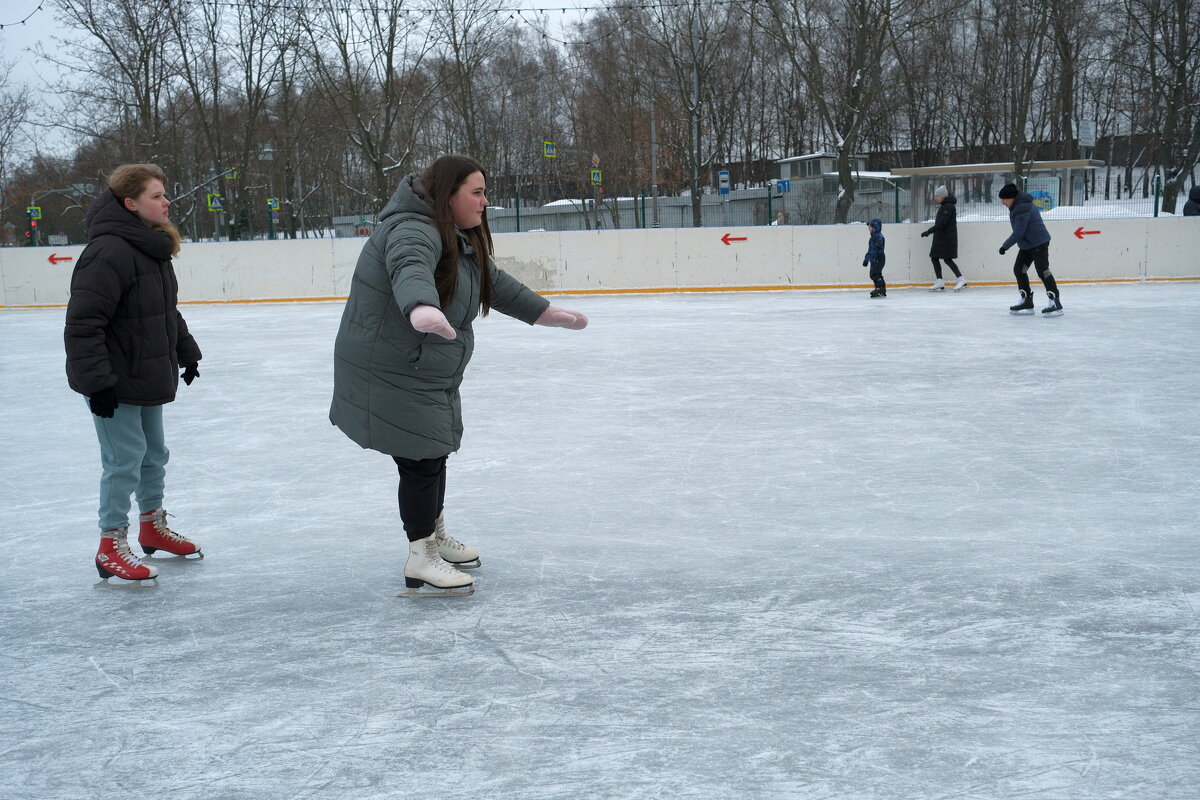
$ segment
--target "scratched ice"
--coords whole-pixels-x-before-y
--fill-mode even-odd
[[[162,564],[159,589],[98,591],[92,564],[98,457],[87,409],[64,381],[60,309],[0,311],[0,426],[3,436],[0,716],[0,796],[25,800],[134,797],[355,800],[457,796],[498,800],[557,798],[1141,798],[1193,800],[1200,795],[1200,424],[1200,284],[1066,286],[1064,318],[1011,318],[1012,288],[972,288],[958,295],[904,289],[875,302],[863,291],[563,298],[592,316],[587,332],[532,329],[497,314],[478,325],[478,351],[464,387],[467,439],[451,461],[448,512],[452,533],[483,550],[477,594],[464,600],[397,600],[404,554],[390,460],[354,446],[326,421],[339,304],[188,306],[184,311],[206,355],[199,380],[169,407],[169,506],[176,527],[204,543],[206,561]]]

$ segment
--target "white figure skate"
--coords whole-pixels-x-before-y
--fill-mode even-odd
[[[456,569],[443,560],[438,551],[438,544],[434,535],[410,542],[409,555],[404,568],[405,583],[407,591],[398,597],[452,597],[467,596],[474,593],[473,579],[468,575]],[[441,591],[419,591],[425,586]]]
[[[457,569],[467,569],[480,567],[481,563],[479,553],[477,549],[460,542],[447,534],[445,526],[443,513],[438,515],[434,536],[437,542],[439,554],[443,560]]]

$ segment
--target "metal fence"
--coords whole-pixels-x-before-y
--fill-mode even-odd
[[[487,212],[492,232],[594,230],[660,227],[679,228],[695,226],[691,196],[642,197],[565,200],[541,207],[493,207]],[[837,195],[818,184],[781,192],[773,186],[731,190],[729,194],[707,193],[701,196],[701,227],[723,227],[792,224],[832,224],[835,218]],[[861,191],[850,211],[849,221],[865,222],[874,217],[895,222],[898,209],[907,207],[908,191]]]
[[[937,210],[931,191],[942,182],[956,198],[959,222],[1008,221],[1008,209],[996,198],[1000,186],[1013,181],[1031,194],[1046,219],[1084,219],[1168,216],[1162,205],[1161,181],[1132,180],[1116,174],[1033,174],[1022,179],[1007,173],[978,174],[942,175],[937,183],[904,177],[862,179],[847,216],[847,222],[866,222],[875,217],[890,223],[931,221]],[[487,214],[493,232],[588,230],[649,227],[693,227],[692,199],[686,195],[657,198],[657,225],[653,198],[641,196],[635,198],[563,200],[545,207],[492,207]],[[840,190],[833,175],[810,181],[791,181],[790,191],[782,192],[773,186],[735,190],[726,195],[713,193],[701,196],[702,227],[834,224]],[[1178,199],[1176,213],[1181,213],[1186,191]],[[919,184],[915,197],[912,183]]]
[[[1032,172],[1023,179],[1006,172],[944,174],[936,176],[893,176],[876,173],[860,179],[846,221],[864,223],[875,217],[889,223],[930,222],[938,210],[931,197],[934,187],[943,183],[956,198],[959,223],[1007,221],[1009,212],[996,196],[1001,185],[1014,181],[1033,196],[1046,219],[1091,219],[1170,216],[1162,206],[1161,181],[1146,175],[1131,176],[1095,169],[1073,172]],[[563,199],[543,206],[530,206],[512,201],[488,209],[489,225],[493,233],[693,227],[693,209],[690,195],[652,197],[644,193],[636,197]],[[839,190],[836,176],[826,175],[810,180],[792,181],[785,192],[775,185],[730,190],[729,194],[706,193],[701,196],[701,227],[834,224]],[[336,236],[360,236],[373,227],[374,217],[356,215],[333,218],[332,234]],[[1181,213],[1186,191],[1178,199],[1175,213]]]

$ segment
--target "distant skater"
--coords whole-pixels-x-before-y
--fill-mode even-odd
[[[955,291],[960,291],[968,285],[954,260],[958,257],[958,247],[956,213],[956,198],[950,194],[945,185],[939,185],[934,192],[934,201],[940,205],[933,225],[921,234],[922,237],[933,236],[930,254],[936,280],[929,290],[940,292],[945,290],[941,262],[944,259],[956,278]]]
[[[881,298],[886,297],[886,284],[883,277],[883,270],[886,263],[885,246],[885,237],[881,234],[882,223],[880,219],[874,217],[868,224],[870,233],[868,250],[862,263],[864,267],[870,266],[869,275],[875,287],[870,294],[870,298]]]
[[[1044,317],[1062,316],[1063,310],[1056,281],[1049,267],[1048,249],[1051,237],[1030,194],[1019,191],[1015,184],[1007,183],[999,192],[999,197],[1009,211],[1012,232],[998,250],[1002,256],[1014,244],[1020,249],[1014,265],[1014,272],[1021,295],[1020,303],[1010,307],[1010,313],[1017,315],[1030,315],[1035,313],[1031,286],[1028,275],[1030,264],[1034,266],[1047,292],[1049,303],[1042,311]]]
[[[448,535],[443,517],[448,456],[459,449],[463,429],[459,388],[474,348],[473,319],[494,309],[528,324],[582,330],[589,322],[583,314],[555,306],[495,266],[487,217],[486,174],[477,160],[449,154],[436,159],[424,172],[404,178],[383,211],[357,262],[334,348],[334,393],[329,418],[356,444],[391,456],[399,473],[398,506],[410,550],[403,570],[407,596],[465,596],[474,592],[473,578],[461,569],[481,565],[479,551]],[[418,591],[427,585],[439,591]]]
[[[1183,216],[1200,216],[1200,184],[1192,186],[1189,192],[1189,198],[1185,204],[1183,210]]]
[[[165,194],[166,174],[154,164],[132,164],[119,167],[109,176],[108,187],[91,206],[84,219],[89,241],[73,271],[65,325],[66,371],[71,388],[87,397],[100,448],[102,470],[99,513],[100,545],[94,562],[102,580],[112,577],[139,582],[157,578],[157,568],[146,564],[130,550],[127,538],[132,494],[140,506],[138,544],[147,556],[160,550],[178,556],[204,557],[198,544],[169,529],[163,505],[168,454],[163,427],[163,406],[175,399],[180,376],[188,386],[198,376],[201,353],[177,307],[178,285],[171,258],[179,253],[180,235],[169,219],[170,202]]]

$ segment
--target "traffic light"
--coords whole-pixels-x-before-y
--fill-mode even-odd
[[[30,206],[26,208],[28,226],[26,232],[27,246],[35,246],[40,243],[37,228],[42,209],[38,206]]]

